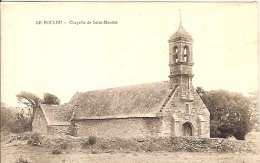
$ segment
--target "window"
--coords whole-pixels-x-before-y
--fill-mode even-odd
[[[187,62],[187,52],[185,47],[184,52],[184,62]]]
[[[178,50],[177,46],[174,46],[174,50],[173,48],[174,52],[174,55],[173,53],[174,56],[174,60],[176,64],[178,61]]]
[[[188,60],[189,54],[189,48],[186,44],[186,46],[184,46],[184,55],[183,53],[184,57],[184,62],[188,62],[189,58]]]
[[[179,62],[178,61],[178,54],[175,54],[175,63]]]
[[[189,104],[186,104],[185,107],[186,114],[189,114],[190,113],[190,109]]]

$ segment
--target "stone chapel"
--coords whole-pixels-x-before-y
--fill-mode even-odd
[[[187,136],[210,137],[210,113],[191,83],[194,76],[192,69],[194,64],[193,59],[193,40],[190,34],[184,29],[181,20],[177,31],[170,37],[169,44],[169,69],[170,67],[169,81],[141,84],[84,92],[76,92],[69,102],[63,105],[47,105],[41,104],[35,113],[35,117],[33,123],[33,131],[49,134],[73,134],[73,136],[87,136],[94,135],[100,137],[120,137],[124,138],[141,137],[168,137]]]

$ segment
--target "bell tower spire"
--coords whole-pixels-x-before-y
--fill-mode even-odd
[[[181,9],[179,10],[180,14],[180,18],[179,27],[177,31],[170,37],[169,44],[169,48],[170,54],[169,58],[170,76],[169,74],[170,82],[170,88],[174,88],[175,85],[179,85],[181,90],[181,99],[184,101],[192,101],[194,100],[193,96],[192,91],[191,91],[193,87],[192,84],[192,79],[194,75],[193,76],[192,68],[194,64],[193,61],[193,57],[192,46],[193,40],[190,34],[183,28],[181,14]]]

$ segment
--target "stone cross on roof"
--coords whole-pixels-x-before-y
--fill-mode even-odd
[[[182,23],[181,14],[182,11],[181,8],[178,10],[180,14],[180,20],[179,27],[182,27]]]

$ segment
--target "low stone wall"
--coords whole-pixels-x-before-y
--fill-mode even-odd
[[[241,153],[248,152],[252,152],[254,144],[254,143],[249,141],[233,140],[217,138],[205,138],[185,137],[175,137],[177,138],[172,138],[172,148],[177,151],[181,151],[200,152],[243,152]]]
[[[106,139],[97,137],[94,145],[85,145],[85,148],[93,150],[100,152],[115,151],[146,151],[144,152],[161,151],[175,152],[179,151],[198,152],[228,152],[251,153],[251,152],[255,153],[256,144],[250,141],[233,140],[223,139],[217,139],[189,137],[158,138],[151,137],[149,138],[143,138],[137,139],[139,138],[130,139],[112,138]],[[43,138],[42,145],[48,147],[59,148],[66,144],[70,148],[82,148],[82,144],[87,144],[88,140],[88,137],[71,137],[73,136],[57,137],[55,138],[47,136]]]
[[[52,135],[57,134],[59,135],[70,134],[70,130],[69,130],[71,126],[69,125],[58,125],[60,126],[56,125],[50,125],[52,126],[48,126],[48,134]]]

